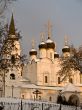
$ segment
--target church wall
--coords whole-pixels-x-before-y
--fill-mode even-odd
[[[56,65],[50,60],[49,62],[48,59],[43,59],[43,60],[37,63],[37,71],[38,75],[37,73],[38,76],[37,81],[38,85],[45,85],[52,86],[56,86],[57,82],[57,77],[56,77],[58,66],[57,68],[57,63]],[[45,76],[47,76],[47,78],[48,82],[46,84],[45,81]]]
[[[23,75],[24,77],[29,79],[32,83],[36,84],[37,80],[36,82],[37,78],[37,64],[34,60],[34,62],[29,63],[24,67],[23,72],[24,74]]]
[[[50,67],[51,63],[48,62],[47,64],[46,60],[44,60],[37,63],[37,74],[38,72],[37,77],[37,84],[40,85],[50,85],[50,80],[51,74],[50,76],[51,72],[51,68]],[[47,76],[47,83],[45,83],[45,76]]]
[[[36,60],[36,55],[31,55],[30,58],[31,62],[33,60]]]
[[[12,88],[12,86],[6,86],[5,89],[5,97],[9,97],[20,98],[21,97],[20,92],[21,92],[20,88],[15,86]]]
[[[43,48],[41,50],[40,48],[39,54],[40,58],[46,58],[46,50],[47,49]]]
[[[38,90],[42,93],[40,94],[38,94],[37,100],[36,98],[36,94],[32,93],[38,89],[34,88],[36,89],[29,88],[25,89],[23,88],[21,93],[21,97],[27,99],[36,100],[49,101],[57,102],[57,100],[58,92],[55,90],[50,89],[52,90],[45,89],[43,88],[44,89],[40,89]]]
[[[66,57],[70,57],[70,53],[68,52],[66,52],[62,54],[64,55],[62,56]]]
[[[49,48],[48,50],[47,48],[47,55],[46,53],[47,58],[49,58],[53,60],[54,60],[54,49]]]

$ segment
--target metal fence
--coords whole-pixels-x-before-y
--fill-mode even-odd
[[[72,106],[62,105],[54,103],[39,101],[25,100],[18,99],[6,98],[0,98],[0,108],[1,106],[0,110],[2,110],[2,109],[3,108],[3,110],[78,110],[82,110],[81,107]]]

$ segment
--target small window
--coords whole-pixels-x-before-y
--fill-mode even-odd
[[[45,78],[45,83],[48,83],[48,79],[46,75]]]
[[[52,97],[50,95],[49,100],[50,101],[52,101]]]
[[[10,74],[10,78],[11,80],[15,80],[15,74],[11,73],[13,74]]]
[[[22,95],[22,99],[24,99],[24,95]]]
[[[11,63],[13,63],[14,65],[15,61],[15,56],[13,54],[11,57]]]
[[[58,77],[58,84],[60,84],[60,77]]]
[[[69,78],[69,82],[72,83],[73,83],[73,79],[71,78]]]
[[[52,60],[52,53],[50,53],[50,57]]]

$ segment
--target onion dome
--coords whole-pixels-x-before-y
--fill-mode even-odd
[[[54,58],[59,58],[59,55],[56,51],[54,54]]]
[[[64,46],[64,48],[62,50],[63,54],[65,52],[70,52],[70,47],[68,46]]]
[[[46,43],[42,41],[39,45],[39,49],[45,48],[46,50],[47,46]]]
[[[65,37],[65,45],[62,50],[63,54],[65,52],[70,52],[70,47],[68,45],[67,37]]]
[[[37,55],[37,52],[35,48],[34,50],[34,39],[32,42],[32,48],[29,53],[29,55]]]
[[[41,33],[41,43],[39,45],[39,49],[43,49],[42,48],[46,49],[47,47],[46,43],[44,41],[44,33]]]
[[[37,51],[35,49],[31,49],[29,53],[29,55],[37,55]]]
[[[54,49],[55,47],[55,43],[50,39],[49,38],[46,42],[47,48],[51,48]]]

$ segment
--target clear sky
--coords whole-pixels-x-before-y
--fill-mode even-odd
[[[47,24],[48,20],[50,20],[53,26],[52,29],[52,39],[56,42],[57,48],[57,50],[60,54],[61,52],[61,50],[64,45],[64,36],[66,35],[68,36],[69,44],[74,44],[75,47],[79,47],[77,46],[82,45],[82,0],[18,0],[18,1],[13,4],[12,4],[14,15],[16,27],[17,27],[20,32],[21,29],[22,39],[22,48],[24,53],[27,54],[31,48],[31,43],[32,39],[34,39],[36,44],[36,48],[39,44],[40,42],[40,32],[46,32],[45,39],[47,39],[47,32],[46,34],[47,27],[44,25]],[[11,13],[13,11],[9,11],[9,16],[6,17],[10,19]]]

